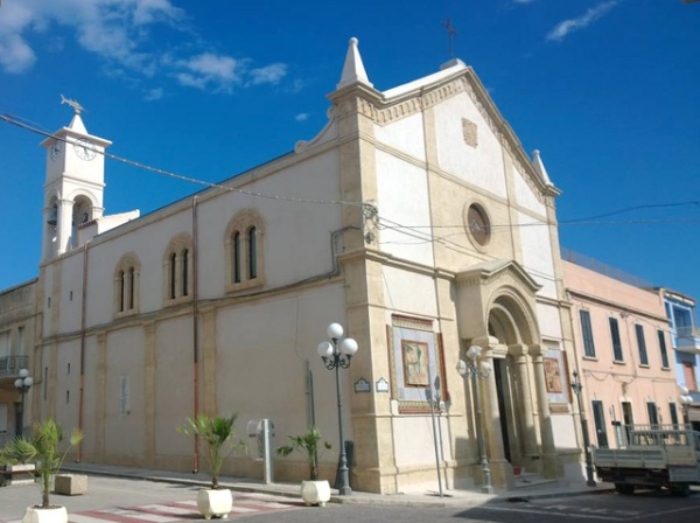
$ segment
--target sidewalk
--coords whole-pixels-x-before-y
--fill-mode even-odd
[[[492,494],[485,494],[476,490],[444,489],[442,498],[437,490],[411,490],[403,493],[386,495],[354,491],[351,496],[340,496],[334,489],[330,502],[341,503],[417,505],[440,506],[456,505],[461,506],[475,506],[490,502],[503,502],[594,494],[614,490],[613,484],[601,483],[594,487],[589,487],[583,482],[575,484],[566,484],[554,482],[544,482],[508,491],[498,489]],[[146,469],[83,463],[63,463],[62,472],[139,479],[178,484],[208,486],[210,477],[202,472],[198,474],[169,471],[159,471]],[[299,498],[299,483],[275,483],[267,484],[259,480],[222,476],[219,481],[220,485],[227,487],[235,491],[264,493]]]

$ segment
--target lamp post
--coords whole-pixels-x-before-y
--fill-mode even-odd
[[[340,495],[352,495],[352,490],[349,484],[349,472],[344,442],[344,438],[342,408],[342,399],[339,375],[339,368],[349,369],[351,357],[358,351],[358,343],[352,338],[345,338],[340,341],[344,331],[342,326],[338,323],[331,323],[327,329],[327,334],[331,341],[324,341],[319,344],[317,350],[318,354],[322,357],[324,365],[328,370],[335,370],[338,413],[339,436],[340,442],[340,468],[342,484],[339,490]]]
[[[15,380],[14,385],[21,395],[21,401],[18,405],[16,435],[18,437],[22,437],[23,433],[24,403],[25,395],[33,384],[33,378],[29,375],[29,371],[24,368],[19,370],[19,377]]]
[[[687,387],[681,387],[681,391],[682,393],[679,398],[682,408],[683,414],[684,428],[687,428],[689,423],[689,408],[692,403],[692,398],[689,394],[689,391]]]
[[[483,349],[480,346],[474,345],[467,350],[466,356],[468,361],[460,360],[457,366],[457,370],[462,377],[466,380],[471,379],[474,399],[477,435],[477,442],[484,483],[481,489],[484,493],[493,493],[493,489],[491,481],[491,473],[485,445],[483,430],[483,423],[481,407],[480,390],[478,381],[488,379],[491,371],[491,366],[484,362],[479,369],[477,361],[480,356]]]
[[[583,387],[577,371],[574,371],[571,386],[577,397],[578,406],[580,415],[580,421],[583,439],[584,444],[587,482],[587,486],[597,486],[593,476],[593,469],[592,458],[590,450],[590,442],[588,430],[587,420],[582,402],[582,391]]]

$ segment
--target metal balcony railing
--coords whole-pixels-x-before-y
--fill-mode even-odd
[[[20,369],[28,367],[28,356],[24,355],[14,355],[10,356],[0,357],[0,378],[11,377],[18,377]]]
[[[700,338],[700,329],[690,326],[692,327],[680,327],[676,328],[676,334],[677,338]]]

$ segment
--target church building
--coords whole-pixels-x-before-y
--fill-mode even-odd
[[[555,206],[559,190],[552,184],[539,153],[527,154],[472,68],[454,59],[429,76],[381,92],[370,82],[354,38],[349,45],[339,82],[329,97],[328,123],[312,139],[297,142],[292,152],[142,217],[136,212],[109,216],[103,207],[105,156],[111,142],[87,130],[77,105],[71,122],[41,143],[47,153],[42,256],[36,288],[36,324],[27,355],[33,381],[26,410],[35,420],[52,414],[65,427],[80,426],[86,434],[76,457],[84,462],[187,471],[203,467],[203,449],[175,430],[196,413],[238,415],[238,436],[245,438],[247,421],[267,417],[274,423],[277,445],[314,423],[334,447],[321,457],[321,477],[333,480],[340,451],[335,373],[326,369],[317,349],[331,323],[338,322],[359,347],[348,368],[339,370],[344,436],[349,452],[350,484],[353,489],[388,494],[437,483],[437,473],[448,488],[478,487],[486,481],[482,459],[484,453],[494,487],[512,488],[520,474],[531,473],[544,478],[583,478],[581,441],[568,378],[574,355],[571,317],[563,283]],[[224,474],[262,478],[263,465],[244,452],[227,459]],[[306,479],[307,464],[293,456],[275,459],[275,479],[283,481]],[[467,361],[465,378],[456,370]]]

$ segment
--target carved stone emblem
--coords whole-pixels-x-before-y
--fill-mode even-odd
[[[473,122],[463,117],[462,122],[463,137],[466,144],[470,146],[475,148],[478,146],[477,125]]]

